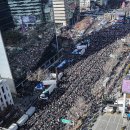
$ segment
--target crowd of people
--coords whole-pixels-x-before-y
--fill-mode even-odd
[[[71,28],[67,27],[69,28],[63,28],[60,34],[60,36],[66,38],[74,40],[73,41],[73,43],[76,43],[79,38],[80,40],[80,37],[84,34],[85,30],[86,30],[91,26],[94,21],[92,17],[86,17],[86,18],[77,23]]]
[[[24,37],[13,47],[7,47],[7,53],[11,69],[14,79],[16,84],[19,84],[21,80],[22,79],[23,79],[32,73],[32,70],[34,70],[39,62],[46,48],[47,48],[54,37],[54,28],[53,28],[52,23],[49,23],[43,26],[37,27],[35,29],[31,29],[26,32],[25,33]],[[92,17],[91,19],[90,17],[83,20],[74,26],[73,29],[67,31],[67,37],[69,37],[73,39],[74,42],[77,38],[77,34],[78,36],[82,29],[82,31],[84,31],[83,28],[85,29],[89,27],[92,22]],[[60,34],[61,36],[65,37],[66,33],[62,33],[64,34]],[[52,28],[50,28],[51,26],[52,26]],[[81,34],[80,35],[81,37]]]
[[[12,72],[15,80],[21,78],[26,75],[26,73],[31,71],[31,69],[35,67],[38,63],[42,56],[42,55],[47,47],[49,46],[49,44],[53,38],[54,36],[54,28],[49,27],[51,26],[50,24],[46,24],[46,25],[35,28],[37,29],[32,30],[28,30],[25,34],[26,34],[22,40],[21,38],[20,44],[19,42],[17,46],[21,49],[20,50],[18,49],[13,53],[13,57],[11,54],[11,51],[8,51],[8,57],[11,67]]]
[[[108,59],[109,59],[109,55],[114,52],[114,50],[118,48],[119,42],[116,42],[127,35],[130,31],[130,26],[127,24],[117,24],[103,29],[98,32],[93,32],[89,35],[85,37],[81,40],[88,39],[90,39],[91,45],[86,51],[85,55],[74,64],[64,70],[65,78],[64,76],[64,81],[60,84],[58,88],[51,96],[49,100],[47,105],[43,106],[45,105],[41,103],[36,107],[40,108],[27,122],[25,125],[24,130],[26,129],[35,130],[43,130],[41,129],[50,130],[61,130],[65,129],[65,125],[61,123],[58,119],[62,118],[68,119],[67,114],[70,109],[75,105],[75,101],[76,101],[78,97],[83,97],[85,100],[86,104],[89,104],[89,108],[85,108],[88,110],[88,115],[85,121],[86,125],[88,123],[93,114],[99,110],[101,103],[103,92],[101,91],[99,95],[94,94],[97,92],[92,92],[94,84],[101,76],[104,72],[103,67]],[[69,119],[76,121],[75,117],[73,115],[73,119],[72,117]],[[81,116],[79,112],[77,110],[77,113]]]

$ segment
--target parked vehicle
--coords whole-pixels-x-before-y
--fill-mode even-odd
[[[49,85],[48,88],[45,89],[40,96],[40,99],[44,100],[48,100],[50,95],[54,90],[56,88],[56,84],[51,84],[53,85]]]
[[[26,111],[26,115],[28,115],[30,117],[33,115],[36,109],[36,108],[32,106]]]
[[[15,123],[14,123],[7,129],[10,130],[17,130],[18,129],[18,125]]]
[[[29,116],[25,114],[16,122],[18,125],[19,126],[23,126],[28,119],[29,117]]]

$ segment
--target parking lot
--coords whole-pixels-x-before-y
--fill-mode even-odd
[[[125,130],[130,130],[130,121],[126,121],[128,120],[122,118],[121,114],[112,114],[106,113],[108,114],[105,114],[101,116],[99,116],[99,117],[95,123],[92,129],[93,130],[121,130],[122,125],[123,126],[127,126],[127,129]]]

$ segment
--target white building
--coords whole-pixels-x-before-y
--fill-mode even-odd
[[[0,79],[0,109],[1,111],[5,109],[3,108],[5,108],[9,105],[13,105],[14,103],[13,104],[13,99],[8,85],[6,81],[7,80]]]
[[[90,6],[90,4],[91,0],[80,0],[80,11],[81,13],[84,9],[84,11],[88,9]]]
[[[1,78],[6,79],[8,84],[10,88],[11,93],[16,94],[17,94],[16,89],[14,83],[14,82],[10,68],[10,67],[7,56],[4,45],[1,33],[0,31],[0,62],[1,60],[0,65],[0,77],[3,77]]]
[[[67,26],[65,25],[70,25],[72,21],[72,24],[75,23],[74,16],[73,18],[76,7],[80,6],[79,5],[79,1],[77,0],[54,0],[52,1],[53,5],[54,15],[55,22],[58,27]]]

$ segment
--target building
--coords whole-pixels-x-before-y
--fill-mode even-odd
[[[90,8],[90,6],[91,0],[80,0],[80,12],[85,11]]]
[[[78,19],[77,16],[79,12],[79,0],[70,0],[72,1],[68,0],[53,0],[52,3],[53,3],[54,17],[54,18],[56,25],[58,28],[64,26],[69,25],[73,25],[77,20]]]
[[[53,15],[53,9],[52,0],[47,0],[49,1],[45,4],[44,8],[45,18],[46,22],[52,22],[54,20]]]
[[[7,82],[10,87],[10,89],[11,93],[16,94],[16,89],[14,83],[14,82],[10,68],[10,67],[7,56],[4,45],[2,38],[1,31],[0,34],[0,61],[3,61],[1,62],[0,63],[0,77],[2,77],[2,78],[7,80]]]
[[[13,17],[14,22],[16,26],[25,25],[28,27],[29,26],[36,25],[34,24],[39,24],[44,21],[45,16],[44,15],[44,1],[40,0],[8,0],[8,3],[10,7],[11,13]]]
[[[12,19],[10,10],[8,4],[7,0],[1,0],[0,3],[0,30],[2,30],[2,31],[13,27],[13,19]]]
[[[14,103],[13,104],[13,99],[8,85],[6,81],[7,80],[0,79],[0,110],[3,111],[4,109],[5,108],[9,105],[13,105]]]
[[[102,6],[107,6],[109,0],[90,0],[91,2],[95,2],[97,5]]]
[[[102,6],[103,5],[103,1],[105,0],[96,0],[97,4],[98,4]]]

